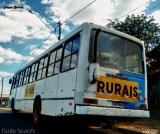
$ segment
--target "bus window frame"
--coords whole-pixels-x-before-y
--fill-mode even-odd
[[[81,31],[75,34],[75,35],[71,37],[67,40],[65,42],[63,47],[62,56],[61,67],[60,71],[61,73],[69,71],[74,69],[78,66],[77,62],[78,64],[79,54],[81,43]],[[64,56],[65,51],[65,47],[70,41],[72,44],[72,48],[73,46],[73,41],[77,39],[78,37],[80,39],[78,51],[73,52],[72,54],[72,52],[66,56]],[[70,57],[69,69],[63,71],[62,68],[64,58],[69,57],[70,55],[71,59]],[[76,54],[77,52],[77,57],[76,66],[75,67],[71,67],[72,57],[75,53]]]
[[[62,59],[63,45],[61,44],[55,48],[48,53],[49,55],[48,59],[48,63],[47,68],[46,77],[51,77],[60,73],[60,71]],[[53,71],[51,75],[48,76],[48,70],[50,65],[52,64],[54,64],[54,68],[55,70],[55,64],[60,61],[59,69],[58,73],[54,73],[54,71]],[[53,62],[50,64],[49,65],[50,59],[50,57],[53,52],[57,53],[55,55],[55,59],[54,62]],[[59,50],[62,49],[61,54],[61,58],[60,59],[56,61],[57,54],[58,49]]]
[[[94,43],[98,41],[98,38],[99,34],[97,34],[96,41],[95,40],[95,36],[97,32],[96,31],[100,29],[92,28],[90,31],[90,37],[89,46],[89,50],[88,59],[89,63],[98,63],[99,65],[99,62],[97,58],[98,57],[98,53],[96,53],[96,54],[95,56],[94,46],[95,44]],[[119,37],[132,42],[140,46],[142,51],[141,52],[142,64],[141,62],[142,66],[142,73],[135,72],[124,70],[122,71],[130,72],[132,73],[144,75],[145,73],[144,57],[143,52],[144,54],[144,50],[142,44],[136,42],[128,38],[122,37],[124,36],[117,35],[117,34],[102,30],[101,29],[99,33],[102,32],[115,36]],[[101,66],[103,67],[115,69],[121,70],[120,68],[116,68],[108,66]],[[97,47],[97,51],[99,51],[99,44]],[[95,31],[93,34],[94,29]]]
[[[48,66],[49,58],[49,53],[48,53],[42,57],[39,58],[38,63],[36,74],[36,78],[35,81],[38,81],[42,79],[46,78],[46,73],[48,71],[45,72],[45,76],[43,77],[42,78],[43,70],[45,67],[46,69],[47,71]],[[42,59],[44,59],[43,61],[43,65],[42,68],[39,69],[39,66]],[[38,71],[41,70],[42,70],[40,79],[38,79]],[[46,58],[48,58],[47,61],[47,65],[44,67],[45,57]]]

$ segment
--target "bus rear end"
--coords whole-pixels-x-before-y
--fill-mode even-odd
[[[147,84],[145,58],[143,43],[136,39],[132,37],[122,33],[114,31],[113,32],[102,29],[92,29],[91,32],[90,42],[89,59],[88,75],[89,80],[87,88],[84,90],[83,99],[83,104],[76,106],[76,114],[97,115],[111,116],[132,117],[149,117],[148,105],[147,98]]]

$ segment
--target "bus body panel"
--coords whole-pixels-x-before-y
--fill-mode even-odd
[[[20,102],[19,106],[19,110],[24,110],[25,108],[25,101],[24,96],[25,98],[25,93],[26,85],[25,85],[21,87],[19,99],[19,104]]]
[[[16,91],[15,104],[15,109],[17,109],[18,110],[20,106],[20,99],[19,101],[20,98],[20,94],[22,87],[18,87],[17,89],[16,87]]]
[[[67,71],[61,72],[59,75],[58,85],[57,96],[57,100],[56,115],[65,115],[74,114],[74,105],[75,107],[74,99],[76,90],[77,76],[77,67],[76,67],[72,69]],[[78,58],[78,55],[77,56]]]
[[[55,75],[51,77],[46,78],[45,86],[44,91],[44,95],[42,101],[42,114],[49,115],[54,115],[52,116],[56,115],[56,103],[57,103],[56,99],[57,95],[57,91],[58,85],[57,85],[59,77],[58,73],[57,75]]]
[[[90,26],[86,24],[86,26],[85,24],[82,31],[81,38],[82,38],[81,43],[79,54],[78,64],[77,77],[76,89],[75,100],[75,104],[83,104],[84,90],[90,85],[88,79],[88,71],[89,63],[88,59],[89,45],[86,45],[90,43],[90,31],[89,33],[90,29]]]
[[[149,113],[148,111],[140,110],[124,109],[116,108],[104,107],[88,106],[81,106],[77,105],[76,108],[76,113],[82,115],[94,115],[109,116],[125,117],[150,117]]]

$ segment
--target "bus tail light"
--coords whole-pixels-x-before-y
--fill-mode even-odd
[[[98,104],[98,100],[96,99],[84,98],[83,101],[84,103],[89,104]]]

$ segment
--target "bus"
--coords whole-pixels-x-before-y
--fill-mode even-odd
[[[33,113],[33,119],[34,125],[38,123],[41,115],[58,116],[89,115],[119,117],[151,117],[148,109],[147,88],[146,58],[145,55],[144,42],[127,34],[123,33],[119,31],[95,24],[85,22],[61,40],[26,65],[14,74],[13,78],[8,82],[11,84],[11,88],[9,100],[9,104],[12,109],[12,112],[16,112],[20,110]]]

